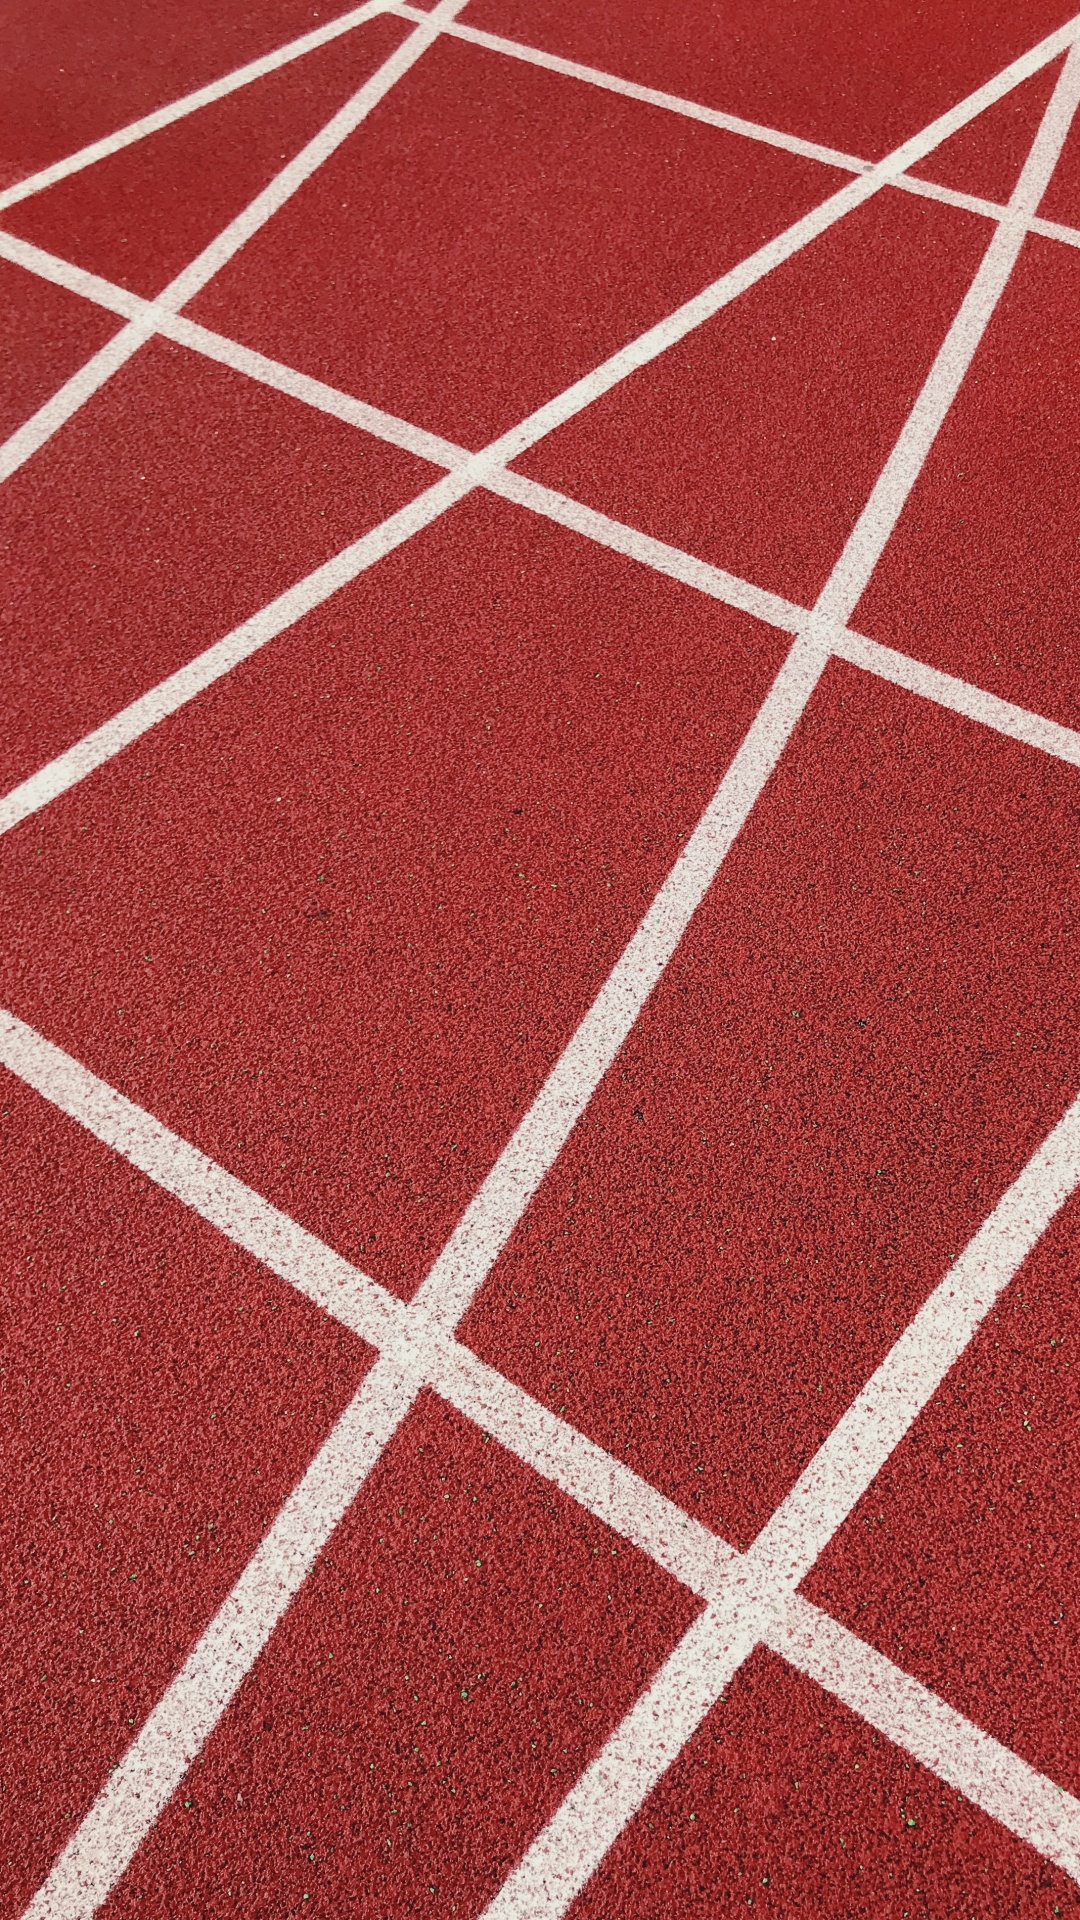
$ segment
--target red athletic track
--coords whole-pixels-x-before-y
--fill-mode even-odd
[[[341,3],[14,0],[0,29],[0,516],[7,588],[0,642],[0,1217],[3,1225],[0,1917],[657,1920],[743,1913],[955,1920],[1080,1914],[1080,1184],[1077,948],[1080,941],[1080,125],[1067,0],[638,0],[445,0],[344,18]],[[604,377],[594,371],[807,216],[803,241]],[[583,388],[437,509],[445,474],[581,381]],[[944,115],[934,139],[834,222],[820,209]],[[165,291],[211,246],[198,285]]]

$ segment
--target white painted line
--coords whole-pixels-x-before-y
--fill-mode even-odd
[[[452,19],[466,0],[443,0],[321,130],[157,297],[152,308],[177,311],[207,283],[316,171],[365,118],[433,42],[443,21]],[[0,447],[0,483],[10,476],[81,408],[153,334],[156,324],[145,309],[94,357]],[[29,265],[34,249],[23,252],[22,264]]]
[[[365,4],[175,101],[94,142],[0,191],[0,212],[219,99],[280,68],[388,10],[387,0],[371,0]]]
[[[821,1611],[796,1596],[788,1604],[785,1625],[764,1635],[771,1648],[1013,1833],[1080,1883],[1080,1802],[941,1700],[938,1696]]]
[[[904,1331],[758,1536],[749,1554],[766,1569],[773,1591],[797,1586],[895,1449],[1056,1214],[1080,1182],[1080,1096],[1069,1107]]]
[[[380,1359],[236,1588],[64,1853],[32,1913],[71,1920],[93,1911],[176,1786],[275,1624],[423,1383],[519,1458],[712,1605],[708,1620],[692,1629],[691,1648],[706,1634],[713,1684],[721,1686],[757,1636],[1032,1845],[1074,1873],[1080,1808],[1071,1798],[811,1604],[760,1581],[753,1555],[740,1555],[618,1460],[441,1331],[417,1305],[407,1306],[215,1163],[15,1017],[0,1013],[0,1063],[380,1352]],[[653,1688],[653,1704],[673,1694],[691,1733],[714,1699],[685,1692],[686,1642]],[[567,1821],[548,1830],[544,1849],[512,1896],[521,1901],[538,1874],[561,1897],[567,1875],[556,1845]],[[614,1753],[606,1748],[599,1776],[576,1804],[577,1820],[591,1819],[595,1794],[608,1779]],[[657,1776],[647,1767],[636,1783],[631,1813]],[[607,1819],[628,1804],[617,1794]]]
[[[1065,63],[1005,213],[995,231],[979,269],[939,351],[929,375],[817,606],[818,614],[846,625],[892,532],[996,308],[1026,236],[1028,219],[1035,213],[1053,171],[1080,99],[1080,52],[1074,45]]]
[[[655,899],[545,1083],[463,1215],[415,1298],[440,1325],[454,1326],[505,1243],[641,1012],[799,721],[828,658],[828,650],[810,639],[797,639],[793,645],[717,791]]]
[[[382,1358],[374,1366],[243,1571],[233,1589],[109,1778],[25,1912],[27,1920],[89,1920],[104,1902],[232,1699],[415,1399],[418,1382]]]
[[[129,323],[97,352],[27,420],[0,445],[0,484],[45,445],[132,356],[153,333],[153,325],[138,321]]]
[[[860,173],[868,170],[873,163],[797,136],[634,82],[614,74],[572,61],[523,43],[457,22],[443,28],[446,34],[500,54],[676,114],[848,172]],[[397,17],[419,22],[427,17],[421,9],[396,1],[387,9]]]
[[[734,1639],[710,1608],[693,1623],[629,1713],[579,1779],[484,1912],[483,1920],[552,1920],[563,1915],[714,1704],[739,1665],[752,1649],[752,1639]]]
[[[837,628],[832,640],[832,651],[851,663],[914,694],[1071,765],[1080,766],[1080,733],[1022,708],[995,695],[854,632]]]
[[[303,579],[215,644],[15,787],[0,802],[0,833],[6,832],[90,774],[286,629],[446,510],[473,485],[467,472],[446,475],[404,507]]]

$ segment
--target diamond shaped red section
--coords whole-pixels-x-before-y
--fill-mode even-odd
[[[434,45],[346,144],[189,307],[193,317],[409,420],[477,447],[573,382],[823,199],[843,178],[820,166],[455,40]]]

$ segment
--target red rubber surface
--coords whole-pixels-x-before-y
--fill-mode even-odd
[[[0,1509],[0,1920],[71,1920],[481,1917],[515,1871],[540,1876],[498,1920],[654,1920],[745,1912],[975,1919],[1080,1914],[1078,1199],[1062,1210],[803,1580],[802,1593],[847,1630],[848,1683],[894,1663],[861,1719],[795,1666],[759,1647],[689,1715],[679,1642],[962,1251],[1080,1092],[1076,983],[1080,695],[1076,642],[1080,247],[1030,234],[851,620],[906,658],[916,692],[834,659],[783,741],[792,634],[703,591],[702,560],[810,607],[842,554],[994,235],[993,216],[889,186],[523,454],[518,471],[565,496],[553,519],[479,486],[62,793],[50,763],[429,488],[443,468],[161,338],[149,340],[2,482],[0,807]],[[540,63],[438,35],[353,132],[190,303],[199,321],[418,426],[479,449],[844,188],[844,168],[619,92],[629,79],[868,160],[886,153],[1068,20],[1064,0],[759,1],[467,0],[461,22],[530,43]],[[245,209],[415,29],[388,14],[0,210],[0,231],[153,296]],[[18,4],[0,25],[0,189],[336,17],[340,2]],[[412,1302],[430,1272],[477,1281],[456,1335],[501,1377],[497,1441],[420,1382],[397,1427],[378,1402],[395,1367],[256,1259],[243,1242],[310,1284],[332,1250],[434,1349]],[[18,429],[117,332],[116,315],[0,259],[0,440]],[[1060,53],[919,163],[922,182],[1007,202],[1064,69]],[[206,1656],[206,1632],[302,1479],[306,1547],[263,1549],[258,1590],[285,1610],[260,1653]],[[339,1524],[310,1465],[361,1386],[358,1433],[390,1435]],[[229,1200],[234,1241],[99,1140],[87,1083],[54,1048],[130,1099],[121,1138],[210,1209]],[[906,1675],[960,1717],[955,1778],[912,1718],[895,1745]],[[1080,228],[1080,124],[1067,135],[1039,214]],[[718,850],[735,837],[621,1042],[704,847]],[[197,1757],[160,1788],[153,1712]],[[3,796],[39,772],[39,807],[9,828]],[[995,1818],[977,1805],[986,1733],[997,1741]],[[606,88],[542,64],[560,56],[609,70]],[[563,1053],[635,936],[600,1015]],[[640,535],[682,550],[671,578]],[[926,665],[961,681],[947,710]]]

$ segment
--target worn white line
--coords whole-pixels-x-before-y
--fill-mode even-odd
[[[0,191],[0,212],[91,165],[280,68],[388,10],[387,0],[371,0],[367,3],[200,88],[91,143],[68,156],[29,175]]]
[[[443,0],[350,99],[249,204],[156,297],[153,308],[174,312],[190,300],[253,236],[316,171],[367,116],[437,37],[440,26],[465,4],[466,0]],[[0,447],[0,482],[9,477],[83,407],[154,333],[157,323],[144,310],[75,374]]]
[[[1074,44],[1063,67],[1008,206],[991,239],[987,252],[937,355],[931,371],[868,500],[841,559],[816,605],[819,615],[847,624],[881,553],[894,528],[1001,297],[1026,236],[1028,219],[1034,214],[1053,171],[1080,98],[1080,52]]]
[[[1080,733],[1046,718],[853,631],[837,628],[832,638],[832,651],[851,663],[922,698],[1071,765],[1080,766]]]
[[[783,1625],[769,1630],[764,1637],[770,1647],[943,1780],[1080,1883],[1080,1802],[946,1703],[942,1699],[823,1612],[795,1595],[788,1605]]]

